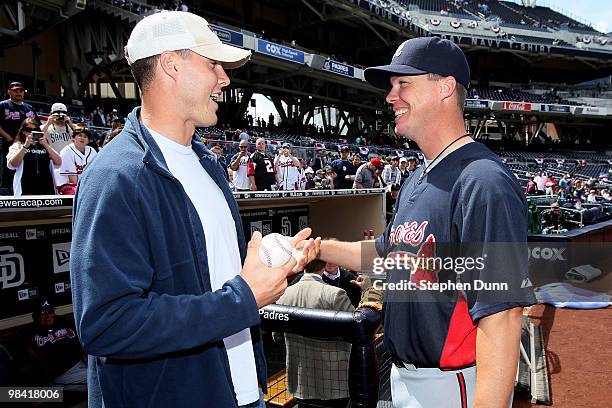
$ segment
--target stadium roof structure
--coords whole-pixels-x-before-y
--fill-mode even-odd
[[[419,36],[438,36],[450,39],[462,47],[472,68],[472,85],[486,88],[489,83],[524,84],[534,83],[575,84],[609,75],[612,70],[612,46],[606,36],[591,29],[567,23],[540,25],[510,23],[494,15],[481,15],[469,9],[477,2],[468,1],[457,13],[439,10],[434,7],[451,7],[455,2],[442,0],[417,0],[407,6],[395,0],[257,0],[246,2],[229,2],[218,0],[198,0],[189,10],[207,18],[223,41],[253,51],[252,63],[230,73],[233,88],[240,88],[240,97],[234,99],[239,105],[233,114],[238,117],[256,91],[271,97],[283,121],[286,115],[295,115],[302,121],[322,106],[332,106],[372,125],[388,110],[381,93],[363,80],[363,67],[385,63],[404,40]],[[5,14],[10,17],[0,21],[0,47],[4,48],[24,42],[42,30],[54,30],[61,40],[61,84],[66,97],[81,98],[90,83],[108,82],[118,99],[123,97],[118,83],[133,81],[122,51],[131,29],[144,16],[157,10],[152,4],[111,0],[23,0],[9,0],[5,6]],[[553,101],[522,101],[480,97],[466,106],[474,114],[490,112],[496,116],[524,114],[540,116],[580,117],[584,110]],[[592,117],[608,118],[607,111],[603,108],[596,112],[586,112]],[[502,7],[520,7],[513,3],[488,1]],[[499,102],[508,102],[510,108],[497,109]]]

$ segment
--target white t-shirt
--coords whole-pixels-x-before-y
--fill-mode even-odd
[[[206,238],[208,263],[212,290],[219,290],[223,284],[240,273],[241,263],[235,224],[227,202],[221,190],[201,165],[191,146],[185,146],[177,143],[148,128],[161,151],[172,175],[178,179],[198,213]],[[243,405],[259,400],[259,392],[253,348],[249,329],[247,328],[224,339],[229,361],[232,380],[238,404]]]
[[[56,186],[60,186],[69,182],[68,175],[80,175],[85,170],[86,166],[93,161],[97,154],[95,150],[89,146],[85,146],[85,153],[80,152],[72,142],[70,145],[66,146],[61,150],[60,154],[62,161],[59,171],[56,168],[54,172]]]
[[[294,160],[292,156],[287,156],[281,155],[278,160],[278,171],[279,175],[280,185],[283,190],[296,190],[296,183],[298,182],[299,174],[298,169],[295,165]]]
[[[249,155],[247,154],[240,158],[240,162],[237,170],[234,171],[233,176],[233,180],[234,186],[238,189],[245,190],[249,190],[250,187],[249,180],[247,173],[247,169],[249,157]],[[237,156],[237,154],[231,158],[230,165],[233,163]]]
[[[24,164],[23,159],[17,167],[11,165],[10,160],[22,149],[22,144],[15,142],[10,147],[7,154],[6,158],[6,162],[7,168],[15,171],[13,182],[13,196],[21,196],[22,194],[21,180],[23,175],[24,168]],[[48,154],[46,150],[42,145],[38,145],[38,154]],[[54,164],[52,160],[49,160],[49,168],[52,176],[54,169]]]

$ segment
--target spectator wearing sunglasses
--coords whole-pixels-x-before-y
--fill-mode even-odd
[[[9,149],[7,156],[7,167],[16,172],[13,181],[13,191],[15,196],[28,195],[56,195],[53,179],[53,164],[60,167],[61,163],[60,156],[42,132],[36,120],[28,117],[22,123],[17,133],[15,141]]]

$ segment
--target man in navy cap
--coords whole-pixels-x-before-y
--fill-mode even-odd
[[[392,357],[391,386],[394,407],[409,408],[454,407],[507,407],[511,405],[514,381],[518,362],[522,307],[535,302],[527,270],[527,216],[525,200],[515,178],[491,151],[471,138],[464,126],[463,106],[470,79],[469,65],[461,49],[450,41],[432,37],[409,39],[399,46],[388,65],[365,69],[365,79],[373,85],[387,90],[386,100],[392,107],[395,117],[395,134],[416,141],[426,160],[402,186],[389,225],[373,244],[367,241],[353,243],[326,241],[321,242],[319,258],[355,271],[369,271],[377,261],[393,261],[398,256],[418,261],[408,268],[385,266],[387,277],[384,308],[385,347]],[[483,290],[479,283],[503,282],[506,286],[500,291]],[[459,262],[469,260],[480,264],[464,269]],[[438,258],[453,261],[447,264],[436,263]],[[496,244],[504,243],[502,257]]]
[[[2,144],[2,156],[0,174],[0,182],[4,188],[12,186],[12,181],[14,172],[6,168],[5,160],[9,147],[11,146],[24,119],[29,118],[35,118],[36,114],[32,106],[24,102],[26,90],[21,82],[10,82],[8,89],[9,98],[0,102],[0,141]]]

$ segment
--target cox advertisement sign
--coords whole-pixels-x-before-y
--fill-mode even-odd
[[[304,64],[305,60],[305,56],[304,52],[288,47],[270,42],[262,39],[258,39],[257,46],[257,51],[263,54],[293,62],[297,63]]]

